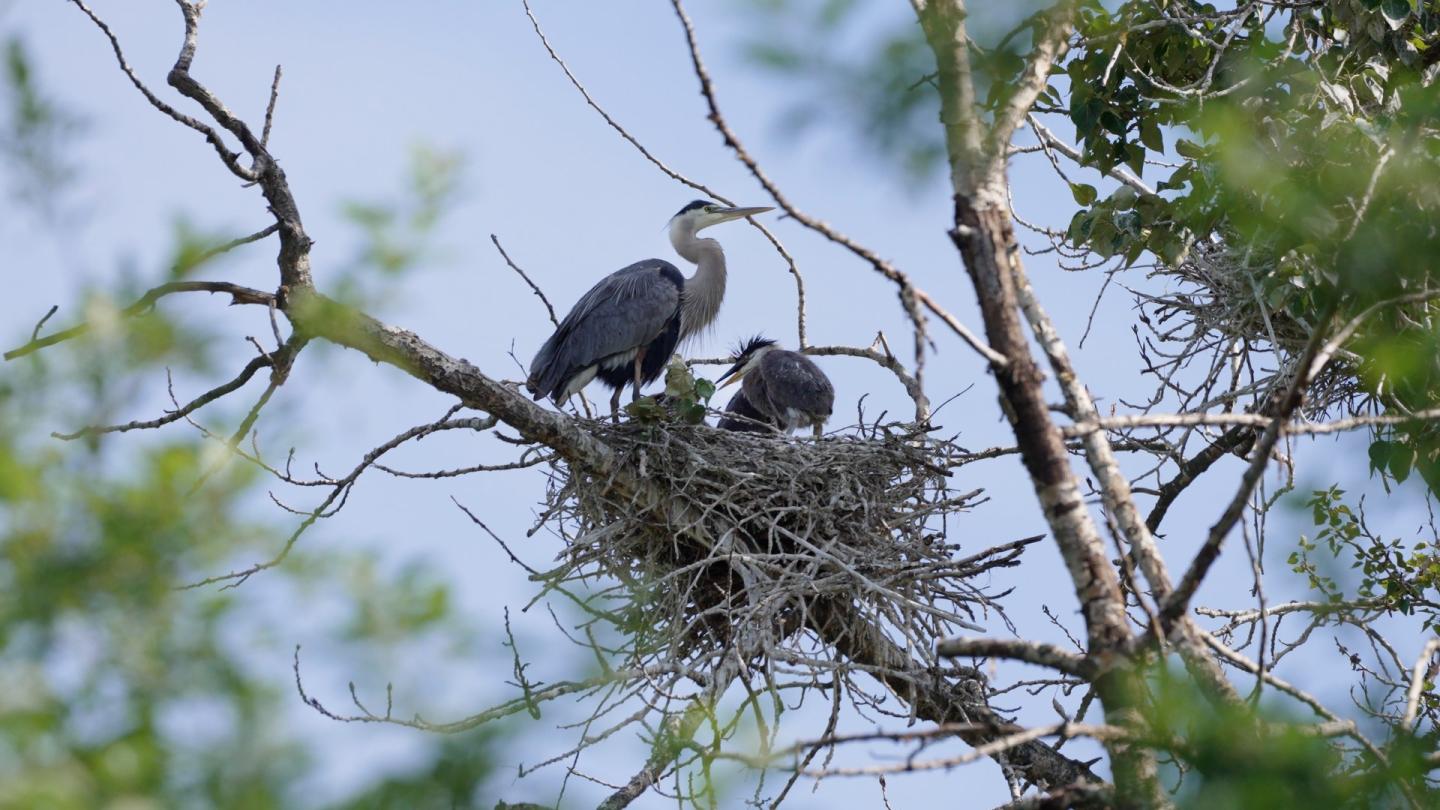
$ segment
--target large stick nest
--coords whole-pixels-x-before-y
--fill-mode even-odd
[[[1145,315],[1143,319],[1158,343],[1178,346],[1173,350],[1155,349],[1162,359],[1152,367],[1183,366],[1202,354],[1219,357],[1232,356],[1238,351],[1258,350],[1274,354],[1279,368],[1251,371],[1252,389],[1261,396],[1268,390],[1279,390],[1289,383],[1293,360],[1302,355],[1315,326],[1286,306],[1273,304],[1259,283],[1273,271],[1255,254],[1221,240],[1196,242],[1181,262],[1158,268],[1154,274],[1174,281],[1173,289],[1157,296],[1138,293]],[[1364,409],[1370,398],[1358,383],[1359,367],[1354,356],[1342,351],[1311,384],[1307,395],[1306,412],[1315,418],[1335,408],[1352,414]],[[1210,374],[1219,374],[1223,363],[1215,362]]]
[[[633,666],[662,662],[707,671],[744,631],[746,658],[762,655],[800,665],[829,656],[822,645],[803,642],[818,600],[839,600],[904,641],[911,640],[916,656],[933,664],[933,640],[957,633],[988,600],[968,579],[991,567],[1012,563],[1022,544],[1014,543],[965,559],[957,559],[958,545],[947,541],[947,518],[980,500],[980,489],[961,493],[950,487],[951,472],[975,457],[958,446],[899,425],[862,427],[857,434],[818,440],[723,432],[704,425],[594,423],[589,428],[618,455],[613,472],[603,476],[557,466],[542,520],[567,540],[557,568],[544,575],[551,587],[589,590],[588,609],[622,629]]]

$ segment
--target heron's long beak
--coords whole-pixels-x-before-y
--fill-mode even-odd
[[[774,210],[774,207],[734,207],[726,209],[720,209],[712,213],[717,217],[716,224],[750,216]]]
[[[741,361],[736,363],[717,380],[717,390],[727,387],[741,380],[744,374],[740,372],[745,361]]]

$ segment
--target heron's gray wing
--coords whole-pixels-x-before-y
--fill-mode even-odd
[[[828,417],[833,410],[834,389],[827,376],[807,357],[794,351],[774,350],[762,357],[759,368],[746,377],[759,376],[764,378],[765,393],[772,410],[779,421],[785,421],[785,409],[792,408],[814,417]]]
[[[580,298],[533,360],[530,369],[531,390],[538,394],[554,392],[570,375],[607,357],[643,346],[658,335],[678,308],[683,277],[672,264],[657,258],[634,263],[605,277]]]

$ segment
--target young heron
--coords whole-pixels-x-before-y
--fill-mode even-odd
[[[669,222],[670,241],[678,254],[696,265],[696,272],[687,279],[672,263],[659,259],[642,260],[605,277],[580,298],[532,360],[526,386],[536,400],[547,395],[559,406],[597,377],[614,390],[611,400],[612,417],[618,413],[620,395],[627,383],[633,385],[633,397],[638,399],[641,387],[659,377],[679,343],[708,326],[717,316],[726,287],[726,262],[719,242],[696,236],[704,228],[772,210],[768,207],[729,207],[699,199],[683,207]]]
[[[760,414],[758,419],[788,434],[800,427],[811,426],[817,439],[833,410],[834,390],[828,378],[809,358],[800,353],[779,348],[774,341],[758,336],[744,343],[735,354],[735,363],[720,379],[722,388],[743,380],[742,388],[731,401],[719,426],[725,429],[751,429],[755,427],[729,415],[750,416],[751,412]]]

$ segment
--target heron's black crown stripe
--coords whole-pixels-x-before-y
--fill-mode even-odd
[[[683,207],[676,215],[677,216],[693,210],[707,206],[716,205],[713,201],[701,200],[695,200]]]

